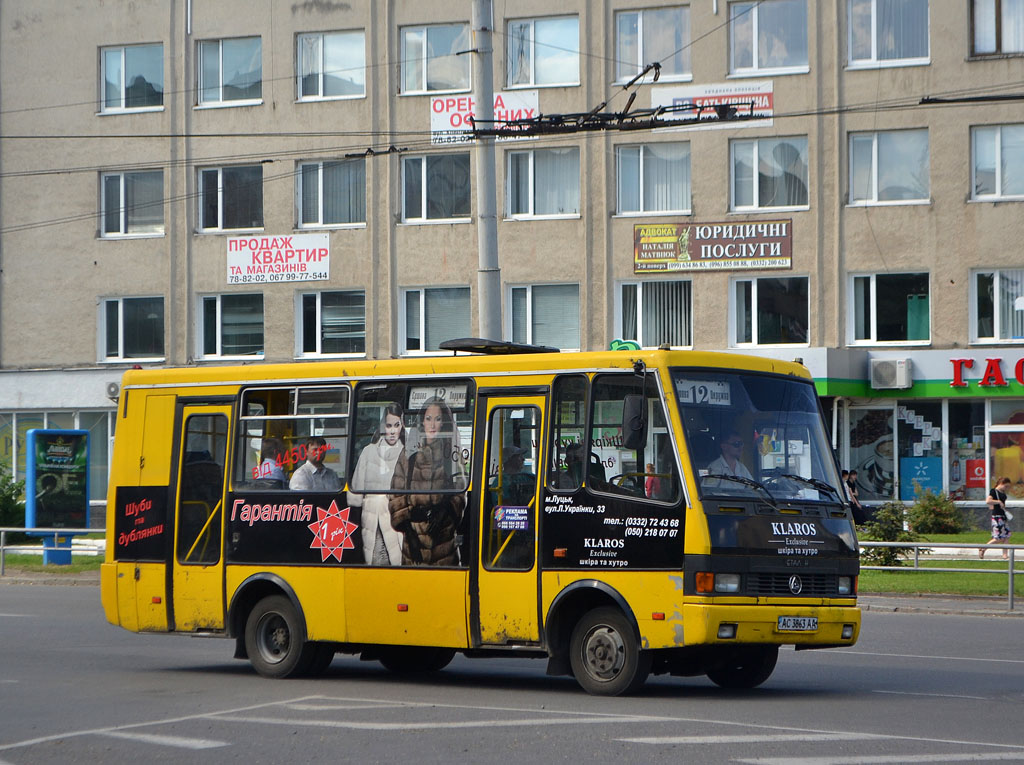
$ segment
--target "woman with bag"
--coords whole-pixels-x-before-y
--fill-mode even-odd
[[[350,483],[350,490],[346,496],[351,507],[362,507],[360,521],[365,563],[377,566],[400,565],[402,561],[402,536],[391,527],[388,494],[367,492],[387,492],[391,487],[394,470],[405,445],[404,411],[400,404],[391,401],[384,409],[379,426],[370,444],[363,448]]]
[[[1009,477],[1001,477],[990,492],[986,501],[991,513],[991,520],[992,538],[985,544],[1002,543],[1009,539],[1011,533],[1006,522],[1013,517],[1006,508],[1007,495],[1005,490],[1012,484]],[[984,558],[985,548],[979,548],[979,558]],[[1003,559],[1008,559],[1008,550],[1003,549]]]

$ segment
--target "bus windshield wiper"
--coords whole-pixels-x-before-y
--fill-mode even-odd
[[[780,474],[780,477],[790,479],[812,487],[821,491],[827,492],[833,495],[841,501],[841,497],[835,488],[820,480],[812,477],[806,477],[794,474]]]
[[[758,481],[741,476],[724,474],[712,474],[703,475],[701,479],[711,479],[732,481],[755,489],[762,493],[766,499],[767,503],[775,510],[779,509],[774,496],[771,493],[765,486]]]

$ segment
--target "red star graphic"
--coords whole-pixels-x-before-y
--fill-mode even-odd
[[[318,521],[307,526],[315,536],[310,549],[320,548],[323,562],[332,555],[341,563],[343,550],[355,548],[351,536],[358,526],[349,521],[350,508],[339,509],[336,502],[332,501],[328,510],[317,506]]]

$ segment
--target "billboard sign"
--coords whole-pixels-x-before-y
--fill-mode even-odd
[[[27,433],[26,512],[26,528],[83,528],[89,526],[88,455],[88,430],[62,430],[30,429]]]

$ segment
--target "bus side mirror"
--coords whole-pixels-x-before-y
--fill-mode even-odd
[[[622,425],[623,445],[627,450],[640,450],[645,446],[647,439],[646,400],[642,394],[628,394],[624,396]]]

